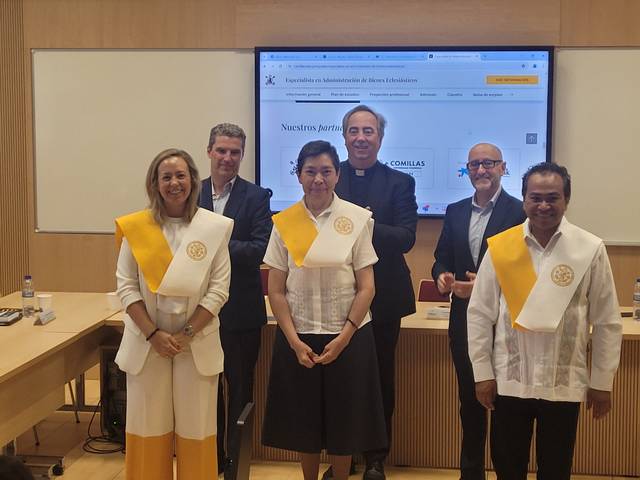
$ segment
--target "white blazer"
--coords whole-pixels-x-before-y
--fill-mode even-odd
[[[211,321],[202,330],[195,334],[190,343],[190,349],[192,353],[197,371],[203,376],[212,376],[222,372],[224,359],[219,332],[219,319],[216,311]],[[142,332],[129,315],[125,314],[124,319],[124,334],[115,361],[122,371],[135,376],[140,373],[148,356],[151,346]],[[221,242],[207,274],[204,276],[197,295],[188,298],[186,314],[186,319],[190,318],[201,301],[209,291],[211,270],[221,266],[221,262],[225,262],[227,269],[223,268],[224,272],[223,278],[218,279],[218,294],[219,300],[218,311],[227,300],[230,277],[230,262],[228,250],[228,244],[233,224],[230,220],[226,226],[226,238]],[[151,320],[156,324],[158,315],[157,304],[158,295],[149,290],[141,270],[138,265],[138,278],[139,296],[136,291],[135,297],[141,296]],[[132,255],[125,238],[122,248]],[[119,270],[122,258],[118,258]],[[129,261],[133,262],[132,257]]]
[[[197,370],[202,376],[212,376],[222,372],[224,359],[219,332],[219,320],[217,314],[201,331],[195,334],[190,344],[191,350]],[[129,315],[125,314],[124,321],[125,326],[122,340],[115,361],[121,370],[129,374],[135,375],[139,374],[143,367],[150,350],[151,346],[141,331]],[[190,298],[187,319],[191,316],[199,299],[195,299],[192,309]],[[145,300],[148,312],[150,302]],[[154,316],[149,311],[151,318],[155,321]]]

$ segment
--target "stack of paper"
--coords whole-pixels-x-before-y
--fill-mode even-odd
[[[429,307],[426,312],[426,317],[432,319],[449,319],[450,307],[448,306],[436,306],[434,307]]]

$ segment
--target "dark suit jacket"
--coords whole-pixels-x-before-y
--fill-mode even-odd
[[[379,260],[374,266],[375,286],[376,292],[371,307],[374,320],[380,322],[397,319],[415,312],[415,298],[409,269],[403,255],[412,248],[415,242],[417,222],[417,206],[415,196],[415,182],[413,177],[393,169],[383,164],[379,164],[369,180],[367,203],[362,207],[369,207],[373,214],[374,222],[373,244]],[[340,198],[353,202],[350,190],[350,176],[354,173],[347,161],[340,164],[340,176],[335,191]]]
[[[257,328],[266,323],[266,311],[259,269],[265,253],[272,227],[270,204],[270,196],[268,191],[241,178],[237,177],[224,210],[223,215],[234,220],[234,225],[229,247],[231,262],[231,278],[228,301],[221,310],[219,317],[223,328],[234,331]],[[211,178],[207,178],[202,181],[202,185],[199,206],[213,211]]]
[[[432,278],[436,281],[440,274],[448,271],[454,273],[456,280],[467,280],[466,271],[477,272],[478,268],[487,249],[487,238],[518,224],[522,223],[526,218],[521,201],[509,195],[503,189],[497,200],[484,233],[481,245],[478,264],[474,264],[468,243],[469,226],[471,215],[471,197],[449,205],[446,211],[443,228],[434,254],[435,262],[432,268]],[[462,299],[453,295],[450,314],[449,335],[454,344],[460,343],[466,350],[467,334],[466,313],[469,299]]]

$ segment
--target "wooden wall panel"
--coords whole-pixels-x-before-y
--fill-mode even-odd
[[[636,278],[640,278],[640,247],[634,246],[608,246],[607,250],[614,276],[614,279],[620,305],[627,306],[631,306],[633,295],[633,290]],[[630,206],[627,208],[634,208]]]
[[[23,28],[22,5],[21,0],[8,0],[0,2],[0,142],[2,149],[0,161],[0,295],[4,295],[20,288],[22,276],[29,272],[29,188],[31,170],[27,153],[27,129],[25,111],[24,78],[25,60],[23,44]]]
[[[442,335],[434,335],[418,330],[402,330],[397,350],[396,378],[397,392],[396,408],[393,422],[392,447],[388,461],[395,465],[432,465],[437,468],[452,468],[458,465],[459,447],[462,437],[458,422],[457,383],[448,345],[448,338],[445,331]]]
[[[633,0],[561,0],[561,15],[560,46],[640,46],[640,2]]]
[[[575,473],[604,474],[624,476],[640,476],[640,456],[638,452],[640,448],[640,410],[637,405],[640,398],[640,341],[624,340],[622,346],[621,363],[616,377],[612,394],[612,410],[605,419],[594,421],[583,403],[579,420],[573,470]]]
[[[51,234],[39,233],[32,236],[31,263],[33,270],[34,281],[38,290],[84,292],[106,292],[115,290],[115,269],[117,257],[114,235],[69,234]]]
[[[25,34],[29,48],[196,48],[233,48],[235,25],[235,0],[152,0],[118,1],[92,0],[24,0],[25,24]]]
[[[559,5],[557,0],[541,0],[537,2],[498,0],[466,1],[462,0],[433,0],[429,1],[409,0],[400,1],[388,0],[377,1],[355,0],[348,1],[330,0],[322,2],[291,0],[250,0],[238,2],[236,24],[236,46],[249,48],[258,45],[460,45],[471,44],[498,45],[505,44],[538,45],[557,44],[559,40]]]

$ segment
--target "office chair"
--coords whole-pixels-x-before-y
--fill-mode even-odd
[[[261,267],[260,270],[261,279],[263,295],[267,295],[268,293],[268,284],[269,268],[267,267]]]
[[[249,401],[246,405],[237,421],[237,427],[240,432],[240,447],[235,477],[233,480],[249,480],[250,474],[250,468],[252,453],[253,424],[254,410],[254,403]]]

